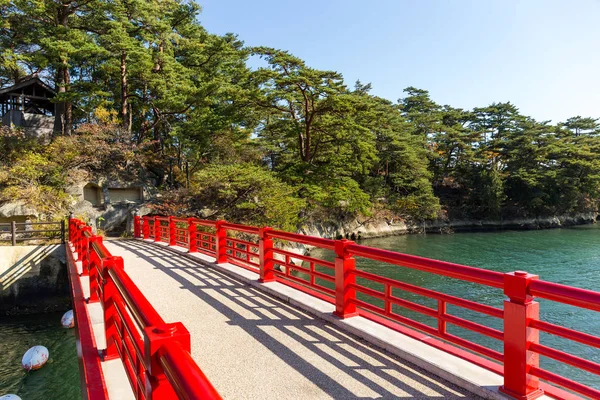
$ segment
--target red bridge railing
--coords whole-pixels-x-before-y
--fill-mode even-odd
[[[107,348],[103,353],[103,360],[120,358],[124,366],[136,399],[222,399],[218,393],[190,355],[190,334],[181,322],[166,323],[138,288],[125,271],[122,257],[113,257],[103,244],[101,236],[93,235],[91,228],[82,221],[75,219],[69,219],[69,241],[75,249],[77,260],[82,262],[82,276],[89,276],[90,294],[88,303],[101,302],[104,315],[104,322]],[[158,220],[156,233],[160,237],[174,237],[167,224],[165,234],[162,221]]]
[[[202,252],[215,258],[216,263],[230,263],[257,273],[262,282],[276,281],[310,294],[335,305],[335,314],[343,319],[359,315],[401,332],[477,364],[504,376],[504,385],[499,390],[515,398],[535,399],[544,393],[557,398],[578,398],[573,392],[592,398],[600,398],[600,390],[541,368],[539,361],[540,355],[600,376],[600,364],[544,345],[540,343],[539,332],[544,332],[595,348],[600,348],[600,337],[540,320],[538,297],[594,311],[600,311],[600,293],[540,280],[538,276],[521,271],[503,273],[363,246],[347,240],[333,240],[280,231],[267,227],[260,228],[219,221],[210,221],[193,218],[155,217],[135,217],[134,236],[185,248],[190,252]],[[500,308],[435,291],[355,268],[357,257],[381,262],[498,289],[498,299],[504,299],[504,307]],[[333,251],[336,255],[333,262],[291,252],[275,245],[276,241],[302,244]],[[496,341],[501,345],[501,351],[449,333],[447,325],[453,325]],[[473,312],[501,323],[502,330],[452,314],[447,309],[448,305]],[[399,307],[433,319],[437,322],[432,326],[396,312]],[[433,300],[437,306],[431,307],[403,298],[406,293]],[[419,335],[413,328],[430,336]]]

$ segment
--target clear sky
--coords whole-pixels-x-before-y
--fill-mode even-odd
[[[363,83],[372,82],[374,94],[394,101],[403,96],[403,88],[411,86],[429,90],[435,102],[465,108],[485,106],[493,102],[511,101],[525,114],[540,120],[563,121],[575,115],[600,117],[600,0],[310,0],[197,0],[203,8],[200,20],[209,31],[216,34],[235,33],[249,46],[261,45],[284,49],[303,59],[313,68],[340,71],[350,86],[359,78]]]

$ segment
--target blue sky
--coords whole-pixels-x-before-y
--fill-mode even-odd
[[[525,114],[540,120],[563,121],[574,115],[600,117],[600,0],[374,0],[368,1],[346,0],[198,0],[203,9],[200,20],[209,31],[216,34],[235,33],[249,46],[261,45],[284,49],[303,59],[312,67],[341,72],[350,86],[359,78],[363,83],[372,82],[374,94],[395,101],[402,96],[404,87],[411,86],[429,90],[435,102],[465,108],[483,106],[500,101],[511,101]]]

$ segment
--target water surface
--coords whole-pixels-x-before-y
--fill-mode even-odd
[[[23,400],[49,400],[53,399],[70,400],[81,399],[78,359],[77,358],[74,329],[63,329],[60,322],[62,313],[50,313],[48,314],[0,318],[0,396],[11,393],[19,395]],[[49,359],[45,366],[36,371],[27,372],[21,366],[21,361],[24,353],[33,345],[43,345],[49,349]]]
[[[531,231],[512,231],[461,233],[446,235],[410,235],[362,240],[360,244],[502,272],[522,270],[539,275],[541,279],[592,290],[600,291],[600,228],[597,224],[572,228]],[[357,257],[357,268],[419,286],[501,308],[505,297],[501,290],[483,286]],[[600,335],[600,313],[539,299],[541,319],[553,323],[598,336]],[[600,363],[600,350],[550,335],[541,333],[541,343],[582,357]],[[541,357],[541,367],[600,389],[600,377]],[[502,331],[502,320],[449,305],[447,312]],[[449,324],[448,332],[502,352],[501,342]],[[411,311],[395,305],[393,311],[433,327],[437,327],[437,320]],[[420,296],[395,290],[393,295],[437,309],[436,302]],[[312,256],[333,259],[331,252],[314,250]],[[382,302],[371,297],[359,295],[361,299],[381,306]],[[382,291],[381,286],[358,280],[360,284]]]

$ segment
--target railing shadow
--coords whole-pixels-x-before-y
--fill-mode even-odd
[[[19,279],[32,270],[45,258],[58,248],[53,245],[38,245],[27,254],[21,256],[13,265],[6,270],[0,273],[0,291],[6,290]],[[21,247],[7,247],[7,249],[12,249],[19,248]]]
[[[426,372],[396,357],[374,348],[362,340],[341,331],[332,325],[295,308],[217,270],[205,267],[183,257],[179,257],[172,252],[140,241],[129,240],[110,242],[126,251],[130,252],[178,282],[183,290],[187,290],[228,318],[229,324],[240,328],[263,345],[266,351],[270,351],[331,397],[344,399],[361,398],[473,398],[474,396],[439,379],[430,377]],[[251,365],[252,360],[244,360],[247,365]],[[266,379],[278,379],[272,375]]]

